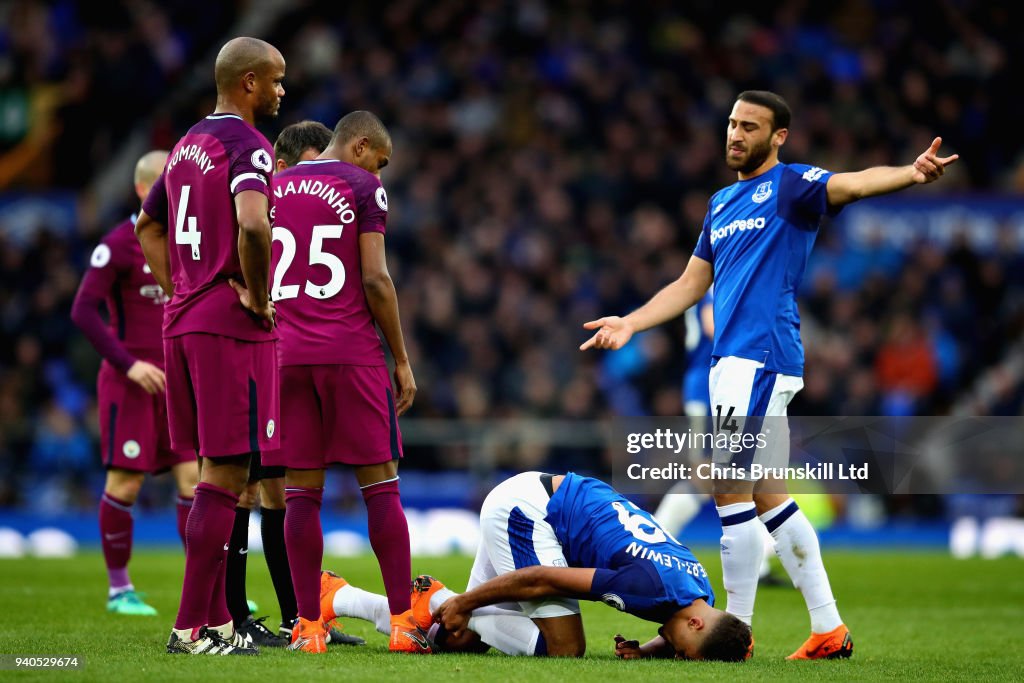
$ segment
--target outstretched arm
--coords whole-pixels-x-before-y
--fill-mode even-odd
[[[895,192],[915,184],[926,184],[934,181],[943,175],[945,168],[953,163],[960,157],[956,154],[943,158],[938,156],[938,151],[943,139],[936,137],[929,148],[917,158],[913,164],[899,167],[874,167],[859,172],[834,174],[828,179],[827,186],[828,204],[833,207],[840,207],[863,198]]]
[[[595,572],[594,568],[573,568],[534,566],[513,571],[496,577],[465,593],[452,597],[440,606],[434,614],[434,620],[443,624],[448,631],[457,635],[466,628],[470,614],[476,608],[503,602],[528,601],[552,597],[586,597],[590,592]]]
[[[586,330],[599,330],[592,338],[580,346],[580,351],[592,348],[616,350],[627,344],[633,334],[651,328],[676,317],[695,304],[707,291],[713,282],[713,269],[710,262],[693,255],[682,275],[675,281],[666,286],[641,307],[625,317],[611,316],[588,322],[583,325]]]

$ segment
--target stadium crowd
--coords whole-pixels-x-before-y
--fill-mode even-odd
[[[268,38],[289,60],[279,127],[307,118],[332,125],[345,111],[370,108],[389,125],[395,152],[383,179],[389,195],[388,247],[413,366],[421,389],[409,417],[498,418],[681,414],[683,321],[646,333],[642,342],[616,354],[580,354],[581,323],[604,311],[629,311],[682,271],[696,241],[711,192],[735,180],[723,161],[725,119],[737,92],[752,87],[772,89],[789,99],[795,121],[781,157],[841,171],[908,161],[938,133],[963,160],[942,185],[912,192],[1024,190],[1021,140],[1005,135],[1022,113],[1010,67],[1024,58],[1016,32],[1022,10],[983,2],[945,2],[929,9],[932,31],[920,31],[913,15],[891,3],[850,0],[834,8],[793,0],[730,16],[713,2],[588,3],[409,1],[300,4],[280,17]],[[99,361],[69,319],[70,304],[91,247],[121,215],[95,216],[87,182],[112,159],[125,132],[143,126],[152,148],[169,148],[189,124],[214,107],[209,91],[182,108],[160,106],[194,61],[228,29],[232,9],[210,18],[212,3],[122,3],[124,11],[100,16],[71,0],[46,4],[14,2],[0,32],[0,104],[7,109],[20,92],[25,108],[60,93],[44,131],[0,129],[0,188],[34,191],[54,186],[79,192],[76,228],[68,234],[42,228],[28,235],[0,222],[0,505],[16,504],[29,481],[46,493],[30,502],[50,508],[92,506],[98,479],[94,382]],[[848,250],[824,226],[804,285],[802,310],[807,354],[806,387],[790,407],[791,414],[944,414],[980,373],[1003,357],[1024,326],[1024,268],[1013,250],[985,256],[962,243],[950,249]],[[1013,384],[978,412],[1020,414],[1024,388]],[[533,465],[558,469],[586,464],[579,453],[532,453]],[[444,450],[407,458],[405,468],[451,466]],[[126,177],[122,214],[133,210]],[[39,162],[22,163],[29,141]]]

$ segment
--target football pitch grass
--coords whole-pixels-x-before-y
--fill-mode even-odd
[[[161,681],[166,680],[261,681],[472,681],[539,681],[772,680],[1024,680],[1024,562],[1018,559],[954,560],[941,553],[826,551],[826,560],[842,613],[854,636],[855,652],[851,660],[815,662],[783,661],[808,636],[808,619],[800,594],[790,587],[759,590],[755,625],[756,655],[744,665],[674,661],[618,661],[612,655],[612,637],[617,633],[643,640],[655,634],[656,626],[597,603],[582,603],[588,645],[583,660],[560,660],[484,655],[400,656],[386,652],[387,640],[364,621],[345,620],[345,630],[367,638],[366,647],[333,647],[322,657],[265,648],[258,658],[189,657],[164,655],[164,647],[176,610],[183,560],[180,552],[139,550],[131,562],[134,584],[160,612],[159,617],[118,617],[105,612],[105,576],[101,554],[88,551],[68,560],[0,559],[0,653],[20,655],[75,655],[85,660],[82,670],[2,672],[3,680]],[[471,564],[470,557],[414,558],[414,573],[431,573],[456,590],[464,586]],[[249,594],[275,627],[280,617],[263,558],[254,553],[249,560]],[[325,564],[362,588],[382,591],[379,571],[372,556],[325,559]],[[716,586],[721,586],[717,551],[697,549]]]

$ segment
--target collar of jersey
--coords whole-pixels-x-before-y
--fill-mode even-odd
[[[235,118],[240,120],[244,120],[239,116],[234,114],[228,113],[222,113],[220,114],[212,114],[205,117],[208,119]]]
[[[297,165],[306,164],[314,164],[331,163],[341,161],[337,159],[313,159],[311,160],[300,161]]]

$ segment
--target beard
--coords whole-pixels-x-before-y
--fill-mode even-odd
[[[771,145],[770,140],[766,140],[762,143],[757,143],[747,149],[747,155],[745,159],[734,159],[729,157],[729,149],[727,144],[726,161],[727,166],[732,170],[742,173],[749,173],[760,167],[766,160],[771,152]]]
[[[272,94],[263,99],[255,111],[256,117],[262,120],[275,118],[278,114],[281,99]]]

